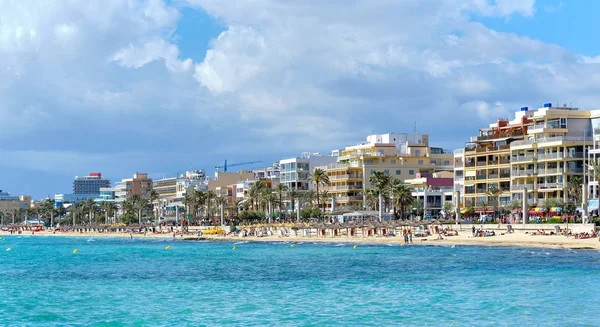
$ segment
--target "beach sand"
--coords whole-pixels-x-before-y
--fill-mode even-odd
[[[598,238],[582,239],[577,239],[560,235],[533,235],[522,232],[486,237],[472,237],[470,230],[459,231],[459,236],[446,237],[442,240],[438,240],[437,236],[421,237],[413,237],[413,245],[442,245],[446,246],[459,245],[513,246],[555,248],[584,249],[600,249],[600,242]],[[241,237],[205,235],[202,240],[225,241],[246,241],[269,242],[289,242],[293,243],[310,242],[344,242],[360,244],[368,243],[375,244],[396,244],[400,245],[405,242],[401,236],[389,237],[349,237],[345,236],[333,237],[280,237],[276,236],[262,237]],[[54,233],[47,231],[33,234],[25,232],[21,234],[12,234],[13,236],[44,237],[100,237],[131,238],[130,234],[124,233],[70,233],[60,232]],[[132,234],[133,238],[160,239],[173,239],[173,234],[148,234]],[[176,240],[196,237],[190,234],[185,236],[177,235]],[[11,236],[9,232],[0,231],[1,236]]]

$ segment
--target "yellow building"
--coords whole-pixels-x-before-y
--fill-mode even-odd
[[[500,206],[521,199],[526,188],[529,205],[538,205],[549,199],[557,199],[565,203],[573,202],[568,191],[575,176],[583,177],[584,165],[583,153],[585,141],[591,146],[592,135],[591,112],[566,107],[554,107],[546,103],[545,107],[530,111],[525,107],[515,114],[515,120],[502,119],[481,130],[478,136],[472,137],[462,153],[457,152],[456,161],[455,182],[465,179],[463,192],[465,205],[474,206],[477,212],[491,209],[497,200],[488,193],[493,186],[501,189]]]
[[[12,213],[20,209],[27,209],[31,207],[31,195],[19,196],[12,196],[8,193],[0,190],[0,212],[7,218],[12,215]]]
[[[420,173],[431,173],[444,170],[451,171],[453,157],[451,153],[440,148],[428,147],[428,135],[416,134],[384,134],[367,137],[368,143],[347,147],[342,151],[337,163],[321,167],[326,172],[331,184],[323,189],[328,192],[330,198],[335,199],[335,208],[361,208],[366,207],[366,191],[372,186],[368,178],[376,171],[382,171],[401,181],[414,178]],[[329,200],[325,206],[327,210],[331,210],[333,201]],[[385,141],[394,143],[378,143],[378,141]]]

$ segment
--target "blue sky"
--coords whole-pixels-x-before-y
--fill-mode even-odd
[[[521,106],[537,107],[538,103],[564,101],[585,109],[597,109],[600,102],[600,45],[594,43],[599,3],[592,1],[410,0],[393,2],[353,1],[316,1],[118,0],[73,2],[58,0],[41,7],[35,0],[0,2],[0,177],[0,189],[16,194],[31,194],[36,198],[71,191],[73,176],[99,171],[115,182],[136,172],[147,172],[156,178],[191,169],[205,169],[211,173],[217,163],[261,160],[265,164],[306,151],[328,152],[363,140],[369,132],[411,132],[416,122],[418,132],[429,133],[432,144],[450,149],[460,147],[476,131],[499,117],[509,117]]]

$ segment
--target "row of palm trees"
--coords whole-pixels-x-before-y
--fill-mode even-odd
[[[367,190],[366,193],[367,205],[371,208],[379,209],[381,213],[386,208],[393,208],[395,215],[399,212],[402,218],[406,218],[409,207],[411,208],[415,201],[409,186],[401,181],[392,177],[391,175],[382,171],[375,171],[369,178],[369,182],[374,186]]]
[[[502,209],[500,206],[500,197],[503,190],[495,186],[491,186],[486,194],[490,200],[480,202],[476,204],[472,201],[466,203],[466,214],[472,215],[476,206],[486,212],[491,206],[493,209],[494,216],[500,216],[505,208],[509,212],[522,207],[522,202],[517,200],[509,202]],[[552,207],[565,207],[569,205],[574,208],[581,202],[582,192],[583,178],[579,176],[573,176],[566,191],[569,199],[568,203],[564,203],[559,199],[551,198],[547,199],[540,203],[540,205],[548,214]],[[598,175],[600,177],[600,162],[594,162],[594,164],[590,164],[590,170],[595,169],[592,167],[596,167],[599,169],[594,170]]]

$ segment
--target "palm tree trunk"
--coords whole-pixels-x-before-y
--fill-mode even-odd
[[[142,212],[141,208],[139,209],[138,210],[138,218],[139,224],[141,227]]]
[[[381,192],[380,192],[378,196],[379,216],[379,222],[382,222],[383,206],[382,207],[383,202],[383,198]]]
[[[224,204],[221,204],[220,212],[221,226],[225,225],[224,224]]]
[[[319,197],[320,199],[319,192],[319,183],[316,183],[316,195],[317,203],[317,207],[319,210],[320,212],[320,201]]]

